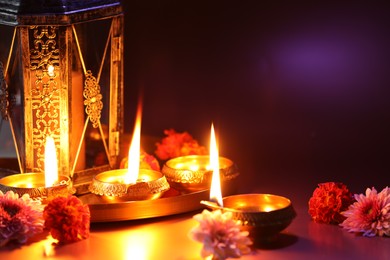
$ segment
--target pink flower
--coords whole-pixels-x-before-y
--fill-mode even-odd
[[[204,155],[208,153],[206,147],[199,145],[197,141],[187,132],[177,133],[174,129],[164,130],[164,135],[168,135],[162,139],[160,143],[156,143],[157,148],[155,152],[156,156],[161,160],[166,160],[177,157],[181,156],[190,155]]]
[[[31,237],[43,231],[43,222],[42,215],[43,207],[40,201],[31,199],[28,194],[25,194],[21,197],[12,191],[8,191],[5,195],[0,190],[0,246],[4,245],[10,241],[15,240],[20,243],[25,243],[29,237]]]
[[[90,213],[88,205],[84,205],[77,197],[70,195],[67,197],[57,197],[50,201],[44,210],[43,215],[45,222],[45,228],[49,230],[53,238],[57,239],[61,243],[66,243],[75,242],[89,237],[90,221]]]
[[[348,189],[345,184],[332,182],[320,183],[314,191],[312,196],[309,201],[309,213],[314,221],[319,223],[334,224],[338,224],[342,222],[346,218],[340,214],[341,212],[347,209],[349,205],[353,202],[352,195]]]
[[[212,211],[204,210],[201,214],[197,214],[193,218],[199,222],[199,225],[190,231],[189,236],[194,240],[203,243],[203,247],[200,255],[204,258],[210,256],[214,259],[225,259],[231,257],[238,258],[245,254],[247,254],[251,251],[249,247],[252,243],[248,236],[249,232],[240,230],[241,222],[237,220],[232,219],[232,212],[227,212],[223,213],[219,210]]]
[[[354,195],[356,202],[351,205],[348,210],[342,213],[346,218],[340,225],[345,229],[346,229],[350,232],[362,233],[362,235],[371,237],[376,235],[381,236],[385,235],[390,237],[390,190],[387,186],[378,194],[375,188],[370,189],[366,188],[366,195],[362,194],[356,194]]]

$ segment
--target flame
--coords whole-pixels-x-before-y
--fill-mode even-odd
[[[51,78],[52,77],[55,75],[54,72],[54,66],[53,65],[49,65],[47,69],[48,69],[48,74]]]
[[[131,144],[129,149],[128,160],[128,173],[126,174],[124,182],[127,184],[135,184],[138,178],[139,170],[140,151],[141,121],[142,113],[141,109],[141,105],[138,105],[136,119],[136,121],[133,133]]]
[[[54,243],[59,242],[50,235],[48,236],[47,236],[46,240],[43,245],[43,249],[44,251],[43,253],[45,257],[50,257],[55,255],[55,248]]]
[[[214,131],[214,127],[212,123],[211,127],[210,148],[210,165],[212,169],[213,173],[212,177],[210,193],[210,201],[212,201],[217,202],[219,206],[223,207],[223,204],[221,190],[219,167],[219,156],[217,144]]]
[[[45,174],[45,187],[50,187],[54,186],[55,183],[58,182],[58,166],[56,152],[55,143],[53,138],[49,136],[47,138],[46,136],[45,153],[45,168],[44,166]]]

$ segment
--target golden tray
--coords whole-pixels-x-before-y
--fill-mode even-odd
[[[152,200],[129,201],[123,202],[108,203],[100,197],[94,194],[88,194],[79,196],[79,199],[84,203],[89,205],[91,216],[90,222],[110,222],[130,220],[142,219],[166,216],[194,211],[205,207],[200,202],[200,201],[209,199],[209,190],[200,191],[169,197],[164,197]]]

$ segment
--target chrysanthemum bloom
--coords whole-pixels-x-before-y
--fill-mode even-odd
[[[206,155],[208,151],[207,151],[206,147],[199,145],[197,141],[187,132],[177,133],[174,129],[164,130],[165,137],[158,143],[156,143],[157,148],[155,152],[156,156],[161,160],[166,160],[177,157],[181,156],[192,155]]]
[[[29,194],[25,194],[21,197],[12,191],[8,191],[5,195],[0,190],[0,246],[5,245],[8,241],[14,240],[20,243],[25,243],[29,237],[31,237],[43,231],[43,220],[42,216],[43,208],[40,201],[30,199]]]
[[[309,201],[309,213],[314,221],[319,223],[334,224],[339,224],[346,218],[340,213],[346,210],[351,203],[353,203],[353,199],[352,195],[346,186],[342,183],[330,182],[319,184],[317,188],[314,191],[312,196]]]
[[[45,228],[49,230],[53,238],[57,239],[61,243],[66,243],[75,242],[89,237],[90,225],[90,213],[88,205],[84,205],[77,197],[70,195],[67,197],[57,197],[50,201],[44,210],[43,215],[45,222]]]
[[[378,194],[375,188],[366,188],[366,195],[362,194],[356,194],[354,195],[356,202],[351,205],[348,210],[342,213],[347,218],[339,225],[351,232],[361,233],[364,236],[390,236],[390,190],[387,186]]]
[[[241,222],[236,220],[232,219],[232,212],[227,212],[223,213],[219,210],[212,211],[204,210],[201,214],[197,214],[193,218],[199,222],[199,225],[191,230],[189,234],[190,238],[196,241],[203,243],[201,254],[203,258],[211,256],[215,259],[219,259],[220,260],[230,258],[238,258],[245,254],[250,253],[251,249],[248,247],[253,243],[248,236],[249,232],[240,230]]]

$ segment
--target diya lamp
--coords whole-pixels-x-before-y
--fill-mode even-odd
[[[242,194],[223,197],[222,198],[219,168],[217,164],[218,153],[218,149],[214,147],[214,155],[210,155],[211,159],[215,161],[213,164],[213,175],[211,184],[209,201],[201,201],[202,204],[214,210],[219,209],[225,212],[231,212],[234,219],[241,221],[243,230],[249,231],[251,237],[255,240],[261,242],[265,242],[272,241],[276,236],[279,233],[287,227],[292,221],[296,217],[296,213],[289,199],[281,196],[270,194]],[[216,141],[213,146],[217,147]]]
[[[10,175],[0,179],[0,190],[4,192],[12,191],[20,196],[24,194],[29,194],[30,198],[35,199],[41,199],[43,203],[56,196],[65,196],[74,192],[73,191],[70,178],[67,176],[58,174],[58,165],[54,140],[51,136],[46,138],[45,153],[45,168],[44,173],[25,173]]]
[[[122,201],[145,200],[159,198],[165,191],[169,190],[170,187],[164,175],[160,172],[148,169],[140,169],[139,165],[140,151],[141,107],[139,104],[137,112],[136,122],[130,147],[128,161],[128,169],[119,169],[107,171],[97,174],[93,179],[89,189],[93,194],[101,196],[109,202]]]
[[[190,193],[209,189],[210,187],[212,176],[211,155],[188,155],[186,156],[177,157],[169,160],[163,165],[162,172],[166,177],[171,187],[184,193]],[[223,157],[217,157],[216,161],[218,162],[219,171],[221,180],[225,185],[226,190],[230,189],[234,189],[233,180],[240,174],[237,165],[230,159]],[[215,138],[213,124],[211,127],[211,136]],[[209,149],[212,149],[211,144]]]

